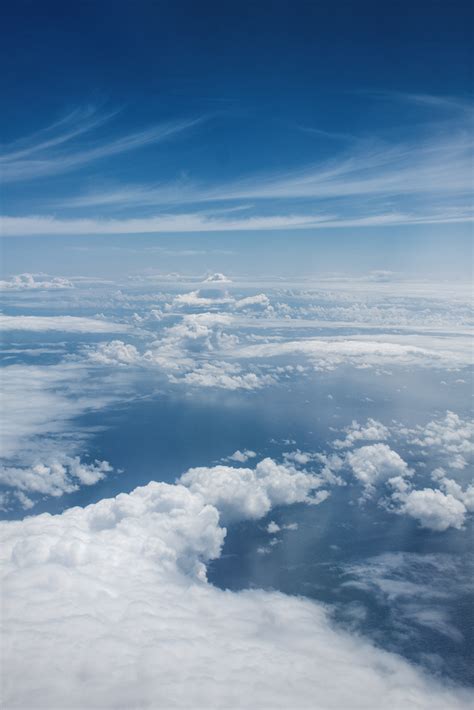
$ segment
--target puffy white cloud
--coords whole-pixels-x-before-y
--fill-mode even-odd
[[[270,302],[269,297],[262,293],[250,296],[234,301],[234,308],[238,310],[256,306],[266,308],[270,306]]]
[[[221,273],[215,273],[213,274],[208,276],[204,279],[204,283],[230,283],[231,279],[225,275]]]
[[[269,521],[271,522],[267,525],[266,529],[269,534],[274,534],[280,531],[281,529],[279,525],[275,522],[273,521]]]
[[[453,412],[448,410],[444,418],[431,421],[425,426],[420,426],[410,431],[410,443],[415,444],[429,450],[434,450],[446,458],[446,465],[452,468],[461,469],[467,466],[466,458],[471,457],[474,451],[474,422],[463,419]]]
[[[420,490],[412,490],[406,494],[401,494],[398,498],[400,505],[398,512],[405,514],[416,519],[422,527],[437,531],[443,531],[451,527],[458,529],[462,528],[465,520],[466,510],[464,504],[450,493],[446,494],[437,489],[427,488]]]
[[[243,372],[239,365],[222,361],[205,362],[201,365],[196,366],[193,370],[184,374],[183,379],[187,384],[202,387],[214,387],[223,389],[234,390],[240,389],[245,390],[252,390],[259,389],[267,385],[274,383],[275,380],[269,375],[261,375],[251,372]]]
[[[351,425],[344,430],[346,433],[346,437],[342,440],[336,440],[332,443],[334,447],[340,449],[353,447],[354,443],[360,440],[373,441],[382,441],[388,438],[389,432],[388,428],[381,423],[369,417],[365,425],[362,425],[355,420],[352,421]]]
[[[364,487],[366,494],[370,495],[374,490],[378,483],[387,481],[392,478],[409,476],[412,473],[407,464],[400,456],[397,452],[393,451],[388,445],[380,443],[361,447],[346,454],[346,461],[351,468],[354,475]]]
[[[183,306],[190,307],[205,307],[221,305],[233,302],[233,299],[227,295],[221,292],[215,293],[212,297],[208,295],[204,295],[200,290],[193,291],[177,295],[173,300],[173,305],[179,307]]]
[[[450,494],[459,501],[462,502],[468,512],[474,512],[474,481],[464,489],[460,486],[458,482],[445,476],[445,473],[443,469],[438,469],[433,472],[432,476],[433,480],[437,481],[446,494]]]
[[[466,710],[470,701],[463,691],[445,688],[436,680],[428,678],[400,658],[331,626],[325,607],[308,600],[257,590],[237,593],[219,590],[206,583],[205,562],[219,556],[225,532],[219,525],[219,510],[199,494],[183,486],[155,483],[84,508],[73,508],[58,516],[42,515],[0,524],[3,609],[3,703],[9,708],[61,710],[72,708],[249,708],[313,708],[317,706],[330,709],[379,707],[381,697],[387,707],[423,710]]]
[[[244,451],[236,450],[233,454],[228,457],[227,456],[228,460],[244,463],[251,458],[255,458],[257,454],[251,450],[245,449]]]
[[[226,333],[223,329],[232,323],[232,317],[227,314],[205,312],[184,315],[180,320],[162,331],[160,338],[153,341],[142,354],[134,345],[117,340],[83,348],[90,363],[102,365],[139,365],[145,367],[156,367],[174,384],[184,383],[192,386],[236,390],[253,390],[275,383],[273,376],[242,369],[240,363],[224,359],[229,351],[237,345],[239,339],[235,335]]]
[[[113,470],[111,465],[106,461],[95,461],[91,463],[82,463],[79,457],[62,456],[59,460],[48,461],[48,463],[38,463],[29,467],[0,466],[0,483],[7,486],[31,493],[48,495],[56,497],[78,490],[81,485],[93,485],[105,477],[107,473]],[[20,498],[20,502],[25,502],[25,498]],[[28,500],[28,508],[31,501]]]
[[[136,364],[140,362],[142,356],[134,345],[118,340],[101,343],[93,347],[89,346],[85,347],[85,351],[91,362],[102,365],[122,364],[127,365]]]
[[[69,289],[74,287],[73,283],[67,279],[62,277],[50,277],[44,274],[39,274],[24,273],[12,276],[9,280],[0,280],[0,290],[11,290],[15,291],[30,290],[46,290]]]
[[[239,519],[256,519],[264,516],[273,506],[301,502],[316,504],[321,503],[330,494],[326,491],[313,492],[325,482],[316,475],[300,471],[289,465],[277,463],[269,458],[265,458],[256,465],[255,469],[245,468],[237,468],[221,465],[209,468],[204,467],[192,468],[179,479],[181,483],[187,486],[192,492],[199,495],[220,509],[224,521]]]

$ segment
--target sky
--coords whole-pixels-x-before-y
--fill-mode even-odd
[[[473,686],[473,591],[472,258],[472,8],[468,2],[204,2],[18,2],[5,6],[2,21],[1,205],[0,589],[2,596],[2,705],[8,710],[118,710],[122,708],[363,710],[468,710]]]
[[[129,3],[82,3],[73,9],[60,3],[18,3],[7,5],[2,48],[8,68],[1,80],[5,109],[0,120],[2,139],[2,210],[6,268],[15,271],[24,251],[39,248],[26,239],[42,236],[42,249],[52,256],[64,242],[78,244],[77,237],[93,237],[92,243],[123,243],[123,235],[133,236],[136,244],[150,244],[157,235],[171,236],[173,243],[196,243],[196,239],[245,244],[261,259],[261,250],[275,251],[273,270],[286,271],[288,245],[296,244],[289,262],[300,273],[309,257],[313,271],[405,269],[438,277],[443,272],[469,279],[472,212],[469,199],[472,177],[472,68],[469,3],[416,2],[388,8],[376,3],[297,3],[245,4],[224,9],[212,4],[142,2],[132,10]]]

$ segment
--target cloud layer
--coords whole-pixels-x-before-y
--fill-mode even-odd
[[[204,491],[198,492],[181,485],[153,484],[82,509],[73,508],[58,516],[43,515],[1,525],[4,608],[4,703],[7,708],[96,708],[163,707],[198,708],[314,708],[315,704],[328,709],[378,707],[382,696],[387,707],[439,710],[468,708],[468,700],[461,691],[452,691],[425,677],[396,656],[375,648],[360,638],[332,628],[324,608],[312,602],[257,590],[238,593],[217,590],[205,581],[205,563],[219,556],[225,532],[219,525],[219,508],[206,500]],[[238,500],[236,516],[242,511]]]

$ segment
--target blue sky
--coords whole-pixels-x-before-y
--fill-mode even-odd
[[[76,8],[65,8],[62,3],[19,3],[8,7],[3,46],[9,68],[1,80],[6,109],[0,118],[3,141],[3,235],[41,240],[41,247],[28,243],[28,249],[55,254],[62,239],[100,243],[99,235],[146,245],[159,235],[205,241],[223,237],[248,249],[247,262],[257,240],[265,252],[273,251],[276,272],[287,266],[287,249],[272,245],[295,243],[295,251],[305,256],[287,268],[300,270],[309,261],[321,270],[401,269],[394,252],[404,251],[407,271],[468,278],[472,212],[469,199],[472,179],[472,65],[469,52],[470,5],[432,2],[399,4],[391,9],[376,3],[301,4],[273,3],[224,8],[219,4],[171,3],[82,3]],[[21,246],[9,238],[4,247],[7,270],[14,269]],[[57,256],[59,271],[69,259]]]

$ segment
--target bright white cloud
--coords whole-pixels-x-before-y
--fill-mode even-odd
[[[443,531],[451,527],[458,529],[462,529],[464,522],[466,513],[466,509],[463,503],[449,493],[446,494],[437,489],[425,488],[421,490],[412,490],[408,493],[397,497],[401,504],[398,512],[405,514],[416,519],[422,527],[437,531]]]
[[[29,494],[58,496],[75,490],[81,485],[91,485],[101,479],[112,469],[107,461],[88,463],[79,459],[89,432],[85,429],[78,429],[73,420],[88,412],[97,411],[118,400],[127,389],[118,378],[109,379],[110,391],[103,387],[104,382],[96,382],[89,377],[89,371],[80,364],[63,362],[59,365],[43,366],[12,365],[1,369],[2,405],[0,409],[0,423],[2,458],[0,473],[0,481],[17,492],[22,491]]]
[[[471,360],[470,345],[467,338],[440,338],[420,336],[412,337],[405,335],[396,336],[392,334],[365,336],[360,334],[355,337],[316,338],[262,343],[246,346],[239,349],[239,358],[261,358],[284,357],[301,355],[309,359],[316,369],[330,370],[344,363],[358,367],[371,367],[391,365],[437,367],[455,368],[470,365]]]
[[[130,365],[139,363],[141,359],[140,353],[134,345],[118,340],[100,343],[96,346],[86,346],[84,349],[90,361],[96,364],[103,365],[113,365],[117,364]]]
[[[285,464],[279,464],[267,457],[258,463],[254,469],[246,468],[235,468],[221,465],[210,468],[200,467],[188,470],[179,480],[192,491],[219,508],[224,522],[236,519],[256,519],[264,516],[273,506],[301,502],[316,504],[321,503],[329,495],[327,491],[313,492],[321,487],[324,481],[316,475],[297,470],[293,467]]]
[[[346,456],[346,460],[351,468],[354,475],[364,487],[367,494],[371,494],[378,483],[387,481],[392,478],[410,476],[412,473],[407,464],[398,454],[385,444],[376,444],[364,446],[350,452]]]
[[[270,305],[270,300],[266,294],[261,293],[253,296],[249,296],[235,301],[234,306],[235,309],[240,310],[246,309],[252,307],[259,307],[268,308]]]
[[[74,287],[73,283],[67,279],[62,277],[51,277],[41,274],[22,273],[24,274],[15,275],[7,280],[0,280],[0,290],[11,290],[15,291],[30,290],[48,290],[69,289]]]
[[[0,467],[0,484],[31,494],[40,494],[57,497],[78,490],[81,485],[93,485],[103,478],[112,470],[112,466],[106,461],[95,461],[91,463],[84,463],[77,457],[62,456],[58,455],[58,460],[50,461],[46,464],[40,463],[27,467],[4,466]]]
[[[251,450],[246,449],[242,451],[238,450],[228,457],[228,460],[244,463],[251,458],[255,458],[257,454]]]
[[[236,593],[218,590],[205,581],[205,563],[219,556],[225,531],[219,526],[219,510],[196,492],[181,485],[154,483],[85,508],[73,508],[58,516],[42,515],[0,525],[2,566],[4,678],[3,698],[5,707],[31,708],[40,706],[55,710],[71,707],[116,708],[120,707],[237,708],[259,708],[314,708],[315,700],[326,709],[378,707],[382,697],[387,707],[423,710],[467,710],[469,699],[463,692],[444,688],[435,679],[429,679],[401,659],[331,626],[325,608],[308,600],[257,590]]]
[[[225,275],[221,273],[215,273],[213,274],[208,276],[204,279],[204,283],[211,283],[215,284],[224,283],[230,283],[231,279]]]
[[[336,440],[332,443],[334,447],[340,449],[352,447],[356,442],[361,440],[370,441],[382,441],[388,438],[389,430],[381,423],[371,418],[369,418],[364,426],[356,421],[352,421],[351,425],[345,429],[346,437],[342,440]]]
[[[431,421],[425,426],[420,426],[410,431],[409,442],[431,451],[435,451],[445,457],[447,466],[460,469],[467,467],[467,461],[474,452],[474,421],[464,420],[452,411],[447,411],[445,417],[440,419]]]

